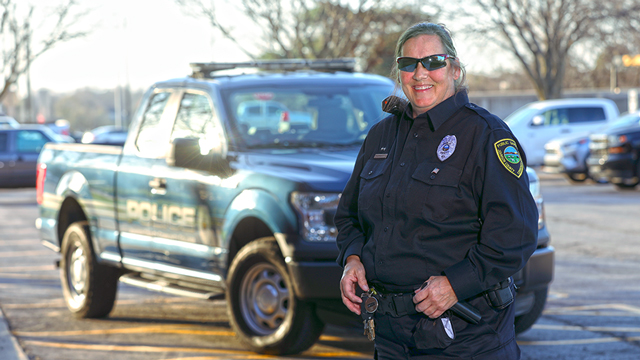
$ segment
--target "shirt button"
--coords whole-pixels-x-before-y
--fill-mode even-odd
[[[401,166],[405,166],[405,163],[403,162],[399,165]]]
[[[435,179],[436,175],[435,177],[435,174],[432,174],[430,177],[430,179],[433,179],[431,180]]]
[[[384,232],[387,232],[389,228],[387,227],[385,227],[384,230]]]
[[[368,175],[369,174],[370,176],[373,172],[374,171],[369,171]]]
[[[389,198],[390,197],[390,193],[388,193],[390,192],[386,193],[386,197]]]
[[[416,139],[418,137],[418,133],[414,133],[413,135]]]

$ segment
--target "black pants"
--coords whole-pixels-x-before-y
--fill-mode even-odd
[[[401,359],[424,360],[451,360],[455,359],[476,360],[520,360],[520,351],[515,339],[514,318],[514,308],[513,304],[503,310],[496,310],[488,305],[483,298],[479,298],[471,304],[481,312],[482,319],[478,325],[470,324],[452,314],[448,315],[455,334],[454,338],[449,345],[436,339],[442,338],[440,323],[431,321],[422,314],[418,314],[395,317],[388,315],[375,314],[376,333],[374,358],[378,360],[396,360]]]

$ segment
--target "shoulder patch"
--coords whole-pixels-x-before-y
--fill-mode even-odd
[[[524,170],[524,166],[515,140],[508,138],[506,138],[495,142],[494,146],[496,151],[497,156],[502,165],[511,173],[519,179]]]

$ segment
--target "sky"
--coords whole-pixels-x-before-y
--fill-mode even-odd
[[[72,92],[79,88],[110,89],[128,84],[133,90],[146,89],[155,82],[190,74],[189,63],[214,61],[225,62],[250,60],[230,41],[225,39],[211,27],[205,19],[198,19],[185,15],[174,0],[76,0],[84,7],[89,7],[93,10],[78,27],[92,31],[88,36],[59,44],[39,57],[32,65],[29,76],[32,91],[45,88],[57,93]],[[251,43],[261,37],[261,31],[253,28],[247,20],[243,21],[241,13],[234,9],[233,0],[219,3],[218,12],[226,14],[222,19],[233,25],[240,39],[251,50]],[[19,0],[18,4],[24,1],[36,7],[36,16],[42,17],[48,7],[62,0]],[[472,54],[466,54],[467,47],[457,45],[461,60],[474,58]],[[24,95],[27,82],[23,79],[18,85],[18,91]]]
[[[80,5],[94,9],[77,28],[91,30],[88,36],[59,44],[39,57],[32,64],[29,76],[32,91],[44,88],[57,92],[68,92],[81,88],[109,89],[128,83],[132,89],[145,89],[156,81],[183,76],[190,74],[189,62],[228,61],[245,61],[249,59],[231,42],[216,34],[206,20],[186,16],[173,0],[79,0]],[[60,0],[26,0],[35,6],[41,17],[47,7]],[[26,88],[24,79],[19,90]]]

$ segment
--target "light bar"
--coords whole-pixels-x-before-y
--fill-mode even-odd
[[[356,58],[340,58],[336,59],[293,59],[271,60],[260,60],[244,62],[214,63],[190,63],[193,72],[192,77],[196,78],[211,77],[211,72],[241,68],[257,68],[265,70],[277,70],[290,71],[308,69],[312,70],[339,71],[351,72],[355,71]]]

